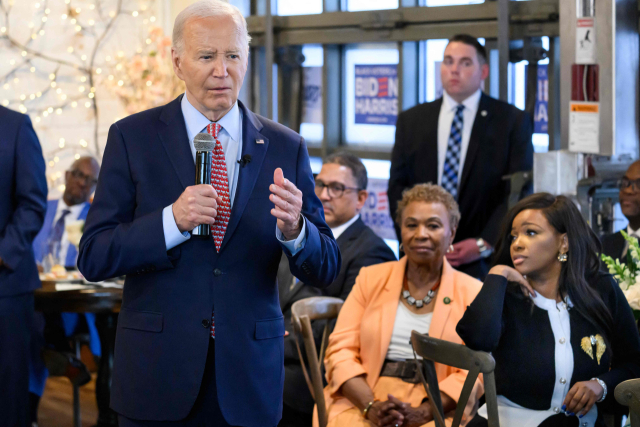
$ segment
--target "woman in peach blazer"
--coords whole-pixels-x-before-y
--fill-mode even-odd
[[[344,304],[329,342],[325,362],[328,385],[325,389],[329,427],[378,426],[402,426],[409,427],[425,425],[433,419],[423,386],[415,373],[411,379],[398,377],[404,364],[413,364],[409,338],[411,329],[416,329],[433,337],[463,344],[455,329],[466,308],[474,299],[480,290],[481,282],[452,268],[444,256],[453,240],[460,215],[457,204],[451,195],[440,187],[429,184],[419,184],[406,191],[398,207],[398,219],[402,232],[402,242],[406,256],[399,260],[364,268],[360,272],[353,289]],[[467,371],[435,363],[445,413],[454,411],[466,377]],[[477,407],[477,400],[483,393],[483,385],[479,379],[465,410],[465,419],[472,419]],[[319,425],[315,416],[314,426]]]

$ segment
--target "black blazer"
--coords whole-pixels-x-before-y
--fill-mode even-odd
[[[509,184],[501,178],[518,171],[533,170],[532,120],[529,115],[513,106],[488,96],[482,93],[471,134],[460,183],[458,197],[461,219],[456,236],[456,242],[464,239],[481,237],[495,246],[501,222],[506,213],[508,204]],[[402,192],[418,183],[438,183],[438,120],[442,102],[442,97],[432,102],[419,105],[401,113],[397,119],[395,144],[393,149],[388,192],[391,216],[395,219],[397,204],[402,198]],[[475,277],[483,277],[488,271],[484,263],[476,262],[461,270]]]
[[[602,253],[608,256],[611,256],[614,260],[618,259],[622,262],[626,261],[622,259],[622,255],[626,246],[626,241],[620,232],[616,232],[605,236],[601,238],[602,246]]]
[[[497,393],[526,408],[538,410],[549,409],[555,384],[555,341],[548,312],[530,303],[515,286],[511,290],[504,276],[488,275],[480,292],[457,325],[456,331],[470,349],[491,352],[496,362],[495,372]],[[599,293],[610,312],[614,323],[607,345],[611,351],[605,352],[599,364],[581,349],[581,338],[599,333],[605,335],[575,309],[569,309],[570,325],[570,339],[574,360],[574,367],[570,385],[597,377],[606,383],[608,392],[604,401],[598,404],[598,426],[604,426],[601,411],[616,411],[622,408],[615,402],[614,389],[620,382],[640,376],[640,337],[631,309],[620,288],[609,273],[599,273],[588,282]],[[563,413],[549,418],[550,425],[573,425]]]
[[[47,183],[45,173],[45,164],[40,144],[28,116],[0,106],[0,257],[3,261],[0,271],[0,298],[21,294],[32,291],[41,286],[34,257],[32,243],[42,226],[45,217],[47,193]]]

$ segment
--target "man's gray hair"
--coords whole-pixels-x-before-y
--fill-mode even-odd
[[[246,51],[248,52],[251,39],[248,33],[246,21],[244,17],[238,8],[222,0],[200,0],[187,7],[178,14],[174,23],[172,38],[172,46],[180,56],[184,51],[184,42],[183,38],[184,28],[188,20],[192,18],[206,18],[216,16],[229,16],[235,21],[237,30],[241,38],[245,43]]]

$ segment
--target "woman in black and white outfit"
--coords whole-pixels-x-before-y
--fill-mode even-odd
[[[612,276],[598,271],[600,243],[571,200],[565,197],[541,193],[526,197],[507,214],[496,252],[496,265],[491,270],[480,292],[457,325],[457,332],[468,347],[492,353],[496,361],[495,371],[501,427],[569,426],[598,427],[605,425],[600,411],[614,409],[616,403],[613,395],[615,387],[622,381],[640,376],[640,338],[628,303]],[[467,427],[486,426],[486,408],[482,407]]]

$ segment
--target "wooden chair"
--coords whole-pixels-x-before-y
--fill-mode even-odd
[[[616,401],[622,405],[629,407],[631,422],[631,427],[640,427],[640,379],[632,379],[620,383],[615,389],[614,394]]]
[[[312,396],[316,402],[320,427],[325,427],[327,423],[327,410],[323,392],[322,365],[326,348],[328,343],[330,320],[336,318],[343,304],[343,300],[331,297],[311,297],[295,302],[292,306],[292,319],[293,333],[304,376]],[[317,352],[311,322],[311,320],[326,319],[327,323],[323,332],[320,353]],[[307,370],[298,340],[298,335],[302,336],[309,365]]]
[[[452,427],[459,427],[465,407],[479,374],[483,374],[488,415],[488,427],[499,427],[499,420],[494,370],[495,366],[495,360],[489,353],[474,351],[463,345],[433,338],[412,330],[411,343],[415,352],[423,358],[423,364],[424,370],[419,370],[421,378],[429,399],[434,415],[434,420],[437,427],[445,427],[443,406],[442,406],[434,362],[469,371],[463,387],[457,406]],[[426,371],[426,379],[423,371]]]

